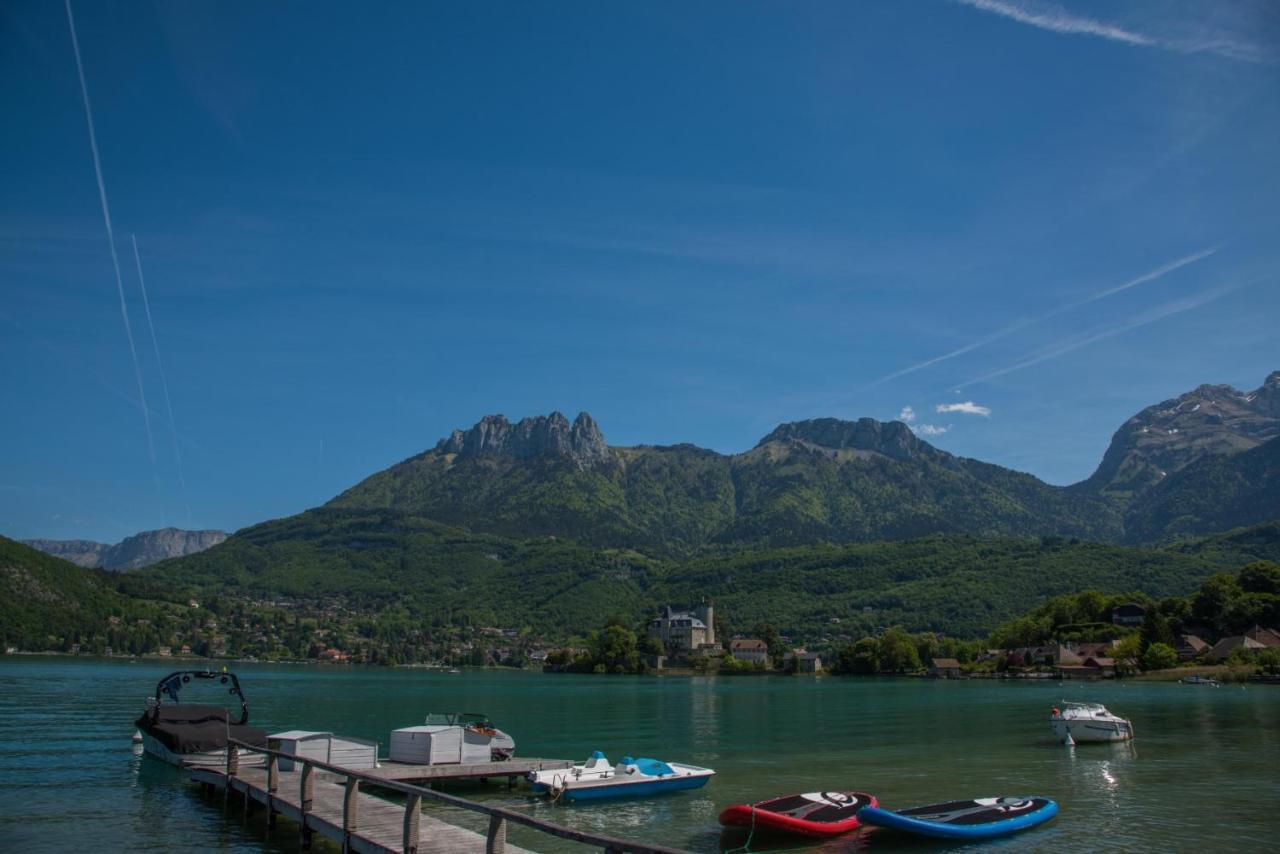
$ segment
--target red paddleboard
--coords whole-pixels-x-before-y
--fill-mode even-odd
[[[834,836],[854,830],[859,826],[858,812],[865,806],[878,806],[878,800],[874,796],[859,792],[815,792],[786,796],[750,805],[733,805],[722,811],[718,819],[722,825],[779,831],[810,836]]]

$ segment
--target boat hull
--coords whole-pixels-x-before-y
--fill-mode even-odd
[[[1051,723],[1054,734],[1059,741],[1065,741],[1068,733],[1075,742],[1121,742],[1133,739],[1133,729],[1128,721],[1117,721],[1082,719],[1052,719]]]
[[[146,733],[142,733],[142,745],[145,753],[177,767],[201,767],[226,768],[226,749],[212,751],[181,754],[172,751],[157,739]],[[238,764],[242,767],[257,767],[265,764],[265,757],[260,754],[241,752],[238,758]]]
[[[863,824],[937,838],[957,840],[988,839],[1012,834],[1041,824],[1053,818],[1059,812],[1056,803],[1046,798],[986,798],[932,805],[901,811],[892,811],[876,807],[867,807],[860,811],[859,818]]]
[[[572,801],[596,800],[610,798],[635,797],[647,797],[675,791],[696,789],[705,786],[712,774],[675,777],[666,779],[628,780],[621,782],[604,781],[574,785],[572,781],[563,789],[562,799]],[[531,788],[535,792],[543,793],[551,791],[551,786],[541,783],[534,783]]]

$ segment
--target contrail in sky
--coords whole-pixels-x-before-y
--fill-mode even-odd
[[[1243,287],[1250,287],[1263,279],[1256,279],[1245,284],[1217,288],[1200,294],[1170,302],[1147,310],[1117,325],[1089,331],[1062,339],[1024,357],[1013,364],[987,373],[956,386],[957,391],[973,385],[1059,357],[1100,340],[1106,339],[1155,322],[1171,315],[1194,309],[1223,297]]]
[[[145,314],[149,329],[165,402],[177,467],[177,472],[184,503],[187,509],[188,525],[190,525],[190,507],[187,501],[185,478],[180,446],[166,376],[163,369],[162,361],[148,299],[137,240],[135,233],[131,239],[144,306]]]
[[[134,368],[145,426],[148,449],[154,477],[156,469],[156,455],[140,365],[137,354],[127,308],[106,191],[100,162],[92,113],[78,42],[70,0],[65,1],[74,53],[84,103],[93,163],[111,255],[124,327]]]
[[[1099,291],[1074,301],[1064,304],[1036,317],[1021,319],[1005,327],[949,352],[891,373],[869,384],[864,388],[870,388],[900,377],[965,354],[1009,335],[1026,327],[1052,318],[1074,309],[1155,280],[1180,268],[1204,259],[1218,252],[1221,246],[1214,246],[1175,260],[1116,286]]]

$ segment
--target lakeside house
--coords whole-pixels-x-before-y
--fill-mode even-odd
[[[1140,604],[1131,602],[1120,604],[1111,609],[1111,622],[1116,625],[1127,626],[1138,626],[1142,624],[1146,615],[1146,608]]]
[[[1210,649],[1210,645],[1195,634],[1182,634],[1176,638],[1174,647],[1180,661],[1191,661]]]
[[[789,669],[794,659],[796,671],[804,673],[818,673],[823,671],[822,662],[818,653],[807,651],[802,648],[785,654],[783,658],[784,668]]]
[[[729,655],[736,660],[758,664],[766,664],[768,651],[767,645],[763,640],[751,638],[736,638],[730,641]]]
[[[1249,638],[1259,643],[1268,648],[1280,646],[1280,632],[1272,628],[1265,628],[1255,625],[1253,628],[1245,632],[1245,637]]]
[[[961,678],[961,664],[957,659],[951,658],[933,658],[930,663],[929,672],[930,676],[938,678]]]
[[[674,659],[684,659],[720,654],[724,649],[715,639],[714,618],[714,602],[706,601],[688,609],[678,609],[670,605],[665,606],[659,616],[650,621],[647,635],[661,643]]]
[[[1244,635],[1222,638],[1204,656],[1205,660],[1212,663],[1224,661],[1235,649],[1242,648],[1250,652],[1262,650],[1268,648],[1265,644]]]

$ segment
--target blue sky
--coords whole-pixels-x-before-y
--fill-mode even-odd
[[[147,416],[144,420],[101,208],[66,11],[61,3],[15,0],[0,7],[0,285],[0,531],[8,535],[114,539],[163,524],[231,529],[315,506],[365,476],[488,414],[593,413],[611,444],[692,442],[728,453],[747,449],[779,422],[817,416],[896,418],[909,406],[916,426],[937,446],[1069,484],[1090,474],[1116,427],[1139,409],[1207,382],[1254,388],[1280,364],[1280,157],[1280,17],[1268,3],[1037,3],[1019,0],[771,3],[378,4],[218,2],[73,4]],[[152,340],[130,238],[136,235],[157,347]]]

